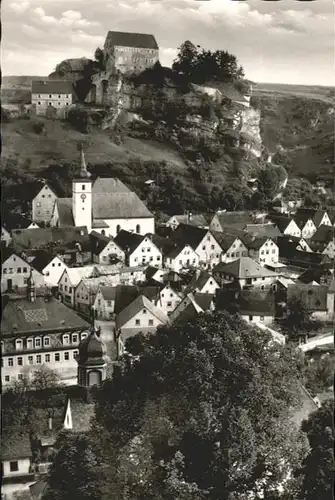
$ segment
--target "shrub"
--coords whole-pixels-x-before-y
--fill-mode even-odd
[[[32,125],[33,131],[37,134],[43,134],[41,133],[45,132],[45,124],[41,121],[35,121]]]

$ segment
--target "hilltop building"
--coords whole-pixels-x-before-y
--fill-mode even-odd
[[[122,73],[127,73],[131,72],[135,73],[143,71],[148,68],[152,67],[158,61],[159,55],[159,48],[155,38],[152,34],[135,33],[127,32],[109,31],[104,46],[104,57],[105,69],[107,73],[112,74],[118,71]]]
[[[51,225],[61,227],[86,226],[89,233],[93,230],[103,235],[115,237],[122,229],[142,235],[155,232],[154,216],[136,194],[129,190],[118,178],[97,178],[94,182],[87,168],[83,151],[81,151],[81,168],[77,176],[72,180],[72,198],[57,198],[55,205]]]

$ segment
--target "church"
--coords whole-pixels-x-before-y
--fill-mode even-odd
[[[72,198],[57,198],[51,221],[51,226],[64,227],[81,227],[86,226],[89,233],[93,230],[107,236],[115,237],[121,229],[143,235],[155,232],[154,216],[135,193],[131,191],[118,178],[97,178],[94,182],[87,168],[83,150],[81,150],[81,164],[79,174],[72,180]]]

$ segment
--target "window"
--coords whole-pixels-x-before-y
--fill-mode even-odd
[[[64,360],[67,361],[69,360],[69,352],[65,352],[64,355]]]
[[[63,337],[63,344],[69,344],[70,342],[70,338],[68,334],[64,334]],[[77,336],[76,342],[77,340],[78,342],[78,337],[75,333],[73,336],[74,339],[75,335]]]
[[[17,273],[21,273],[22,270],[21,267],[18,267],[17,269]]]
[[[36,358],[36,362],[37,364],[41,364],[42,362],[42,356],[41,355],[37,355]]]
[[[28,357],[28,364],[33,364],[33,356],[31,355],[29,356]]]
[[[28,278],[24,278],[23,282],[24,280],[24,285],[27,285],[28,281]]]
[[[49,346],[50,344],[50,338],[48,337],[44,337],[43,342],[44,340],[44,346]]]
[[[206,248],[205,244],[202,248],[202,250],[205,250]]]
[[[35,348],[40,348],[41,346],[41,340],[40,338],[36,338],[35,341]]]
[[[23,346],[23,341],[21,339],[17,339],[16,342],[16,350],[22,350]]]
[[[140,319],[136,319],[135,322],[135,323],[138,327],[140,324]]]
[[[17,472],[19,470],[18,465],[18,461],[10,461],[10,472]]]
[[[211,245],[211,249],[215,250],[213,249],[215,249],[215,245]]]
[[[59,362],[60,360],[60,353],[55,353],[55,362]]]
[[[158,257],[155,259],[159,261],[160,260],[160,256],[156,256]]]
[[[74,351],[73,352],[73,359],[75,359],[78,354],[78,351],[76,350]]]
[[[172,306],[172,302],[170,300],[168,303],[167,301],[167,306],[170,307]]]
[[[260,288],[262,289],[260,290],[262,290],[266,289],[265,288],[264,284],[263,286],[262,284]]]
[[[272,249],[272,250],[273,255],[276,251],[275,249]]]
[[[13,358],[8,358],[8,366],[11,367],[13,366]]]
[[[139,234],[140,234],[140,226],[138,223],[136,226],[136,233]]]
[[[53,97],[51,96],[53,95],[49,95],[49,98]]]
[[[23,267],[23,273],[27,273],[28,272],[27,267]]]
[[[82,190],[85,190],[86,186],[85,188],[85,185],[82,185]]]
[[[150,325],[148,326],[153,326],[153,319],[149,319],[148,324]]]
[[[260,316],[260,321],[264,321],[264,316]]]
[[[22,357],[18,357],[17,360],[17,362],[18,366],[22,366],[23,364],[23,358]]]
[[[45,357],[45,362],[48,363],[50,362],[50,354],[46,354]]]
[[[72,337],[72,342],[74,343],[78,343],[78,334],[73,334]]]
[[[6,375],[5,377],[5,381],[8,382],[10,381],[10,376]]]
[[[253,316],[251,314],[249,317],[249,321],[252,321],[253,320]]]
[[[3,274],[7,274],[7,268],[3,268]]]
[[[81,335],[81,339],[85,339],[87,337],[87,333],[85,332],[84,331]]]

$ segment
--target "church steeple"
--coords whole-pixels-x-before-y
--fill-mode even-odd
[[[86,226],[89,234],[92,229],[92,181],[90,172],[87,169],[83,148],[81,144],[80,153],[80,170],[76,175],[72,182],[72,209],[74,224],[77,227]]]
[[[31,267],[30,274],[30,275],[27,282],[27,298],[30,302],[34,302],[36,299],[36,291],[35,282],[33,276],[32,269]]]

